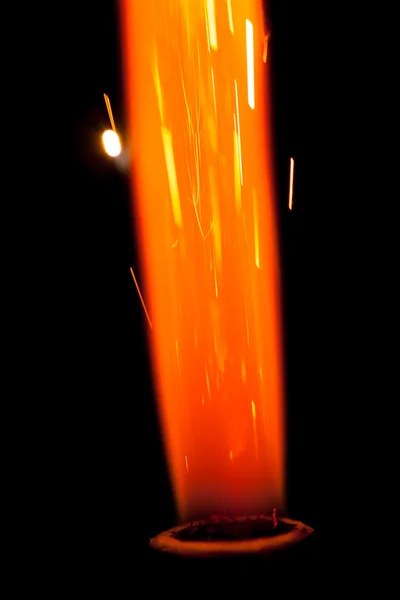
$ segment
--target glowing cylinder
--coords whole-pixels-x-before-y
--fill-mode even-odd
[[[136,148],[132,174],[133,200],[145,277],[144,295],[154,328],[148,332],[166,452],[179,513],[182,520],[222,513],[251,514],[285,508],[285,436],[281,333],[280,290],[273,173],[269,85],[263,51],[266,32],[260,0],[241,1],[121,0],[125,89],[130,138]]]

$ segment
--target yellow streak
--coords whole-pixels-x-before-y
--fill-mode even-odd
[[[214,274],[214,278],[215,292],[216,297],[218,297],[218,288],[217,275],[215,265],[213,270]]]
[[[212,67],[211,69],[212,83],[213,93],[213,97],[215,114],[217,113],[216,104],[216,97],[215,86],[214,71]]]
[[[294,159],[290,157],[290,177],[289,196],[289,209],[292,210],[293,202],[293,188],[294,168]]]
[[[141,293],[136,279],[133,271],[132,267],[130,267],[130,271],[135,284],[137,290],[144,310],[151,329],[153,329],[153,327],[147,310]]]
[[[210,167],[210,190],[212,213],[214,247],[215,257],[215,263],[219,269],[221,268],[222,258],[222,242],[219,207],[218,196],[218,192],[216,178],[214,170]],[[215,270],[215,264],[214,267]]]
[[[164,122],[164,112],[162,92],[159,71],[156,50],[154,50],[154,70],[153,74],[155,87],[159,110],[162,124]]]
[[[112,128],[115,133],[116,131],[116,129],[114,120],[111,107],[110,101],[108,95],[104,93],[104,97],[108,113],[111,125]]]
[[[205,372],[206,374],[206,379],[207,389],[210,396],[211,393],[210,384],[208,372],[208,370],[207,368]]]
[[[229,27],[232,34],[234,34],[234,29],[233,20],[232,9],[231,0],[227,0],[228,15],[229,23]]]
[[[256,414],[256,409],[254,401],[252,399],[251,403],[252,407],[252,411],[253,425],[255,428]]]
[[[248,91],[248,102],[249,106],[253,109],[255,108],[254,87],[254,41],[253,26],[251,22],[246,18],[246,38],[247,60],[247,69]]]
[[[186,454],[185,456],[185,462],[187,473],[188,471],[188,462]]]
[[[233,134],[234,156],[234,180],[235,202],[235,206],[237,211],[239,211],[241,207],[241,186],[240,173],[239,144],[236,123],[236,118],[234,114],[234,130]]]
[[[164,149],[168,180],[173,212],[174,220],[177,226],[182,228],[183,224],[182,221],[182,217],[177,180],[174,157],[172,143],[172,139],[171,132],[163,124],[161,128]]]
[[[177,363],[178,371],[180,371],[180,364],[179,353],[178,342],[179,341],[175,340],[175,350]]]
[[[235,87],[236,109],[237,119],[237,124],[238,146],[238,155],[239,159],[240,173],[241,184],[243,187],[243,182],[242,161],[241,143],[240,122],[239,114],[238,95],[237,82],[236,80],[234,81]]]
[[[214,51],[218,50],[216,24],[215,7],[214,0],[206,0],[206,5],[207,23],[208,25],[207,30],[209,38],[209,44]]]
[[[258,269],[260,267],[259,248],[259,232],[258,221],[257,200],[257,196],[256,191],[253,187],[252,191],[253,203],[254,232],[254,237],[255,259],[255,263]]]

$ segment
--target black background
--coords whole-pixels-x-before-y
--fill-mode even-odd
[[[63,61],[67,75],[63,94],[68,113],[61,127],[70,145],[60,171],[60,185],[56,194],[62,201],[64,223],[71,224],[71,233],[61,255],[64,271],[56,287],[63,300],[63,315],[55,320],[56,335],[66,342],[55,361],[62,374],[56,387],[62,409],[54,434],[68,428],[63,454],[66,478],[62,493],[63,517],[74,533],[75,549],[69,558],[71,571],[118,563],[120,570],[129,569],[133,554],[145,557],[149,538],[177,522],[159,433],[146,344],[146,320],[128,268],[132,266],[141,282],[140,263],[132,233],[136,216],[130,212],[128,174],[102,152],[101,133],[110,126],[102,93],[110,97],[117,129],[124,135],[126,128],[121,73],[117,2],[83,3],[64,16]],[[362,398],[357,362],[361,328],[355,293],[362,271],[357,243],[350,249],[347,234],[356,235],[362,224],[354,228],[351,218],[361,201],[354,172],[361,138],[354,147],[357,100],[352,94],[358,54],[345,55],[346,20],[343,9],[287,0],[269,2],[272,35],[268,52],[273,71],[279,223],[284,290],[284,317],[288,418],[288,515],[315,528],[319,542],[318,559],[336,571],[336,552],[342,562],[350,547],[343,549],[340,534],[360,506],[352,499],[359,473],[360,440],[353,442],[350,428],[359,422],[358,411]],[[290,156],[295,158],[294,209],[287,208]]]

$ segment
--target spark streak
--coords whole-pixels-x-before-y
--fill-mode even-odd
[[[233,20],[232,9],[231,0],[227,0],[228,17],[229,21],[229,27],[232,34],[234,34],[234,29]]]
[[[177,179],[174,156],[172,144],[172,140],[171,131],[163,125],[161,129],[167,170],[169,187],[172,205],[173,214],[176,225],[181,228],[183,226]]]
[[[251,22],[246,18],[246,38],[247,60],[247,69],[248,91],[248,102],[249,106],[253,109],[255,108],[254,87],[254,39],[253,26]]]
[[[112,128],[115,133],[116,131],[116,129],[114,120],[111,107],[110,101],[108,95],[104,93],[104,97],[108,113],[111,125]]]
[[[237,117],[237,125],[238,147],[238,156],[239,160],[240,172],[241,185],[243,186],[243,182],[242,159],[241,141],[240,124],[239,112],[238,95],[237,82],[236,80],[234,81],[235,87],[236,111]]]
[[[208,26],[207,29],[209,37],[209,43],[212,49],[216,51],[218,49],[216,24],[215,7],[214,0],[206,0],[206,6],[207,22]]]
[[[239,213],[241,206],[241,189],[240,166],[239,143],[238,133],[237,132],[236,117],[234,113],[234,128],[233,135],[234,157],[234,181],[235,203],[236,209]]]
[[[290,157],[290,177],[289,196],[289,209],[292,210],[293,204],[293,188],[294,168],[294,159]]]
[[[156,50],[154,48],[154,62],[153,75],[159,111],[160,112],[161,122],[164,123],[164,111],[162,91],[161,85],[160,78],[158,63]]]
[[[132,267],[130,267],[130,271],[140,298],[142,305],[144,310],[151,329],[153,329],[153,328],[149,315],[142,296],[140,289],[133,271]]]
[[[253,208],[254,230],[254,241],[255,257],[255,261],[257,268],[261,268],[260,267],[259,235],[258,212],[257,205],[257,196],[256,191],[253,187],[252,193],[253,199]]]
[[[256,455],[258,455],[258,445],[257,436],[256,417],[256,407],[254,402],[252,399],[251,404],[252,416],[253,424],[253,428],[255,443]]]
[[[267,62],[268,50],[268,45],[269,35],[266,35],[264,38],[263,56],[263,62],[265,63]]]

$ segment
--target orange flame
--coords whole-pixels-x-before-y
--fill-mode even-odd
[[[227,513],[233,514],[260,513],[277,507],[282,512],[285,502],[285,450],[279,271],[274,196],[269,85],[263,55],[265,32],[261,0],[248,0],[232,3],[225,0],[121,0],[126,98],[130,137],[134,148],[133,182],[148,305],[153,327],[149,338],[167,456],[180,519]]]

